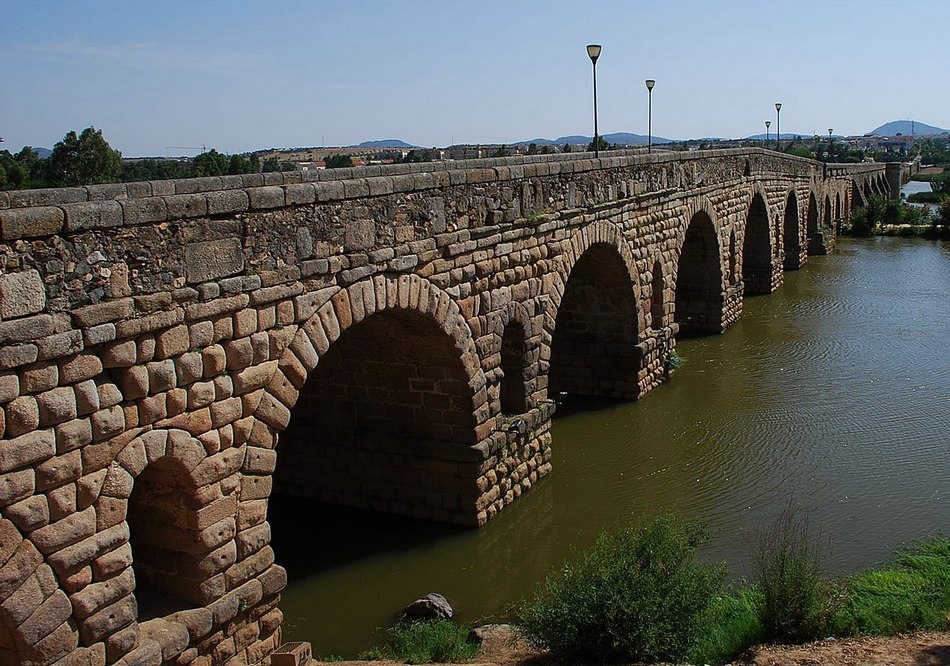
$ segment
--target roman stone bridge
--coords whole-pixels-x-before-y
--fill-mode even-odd
[[[741,315],[744,296],[771,293],[812,254],[827,252],[853,204],[888,187],[884,165],[827,165],[756,149],[693,153],[610,152],[598,161],[585,154],[388,166],[306,173],[260,174],[0,194],[0,664],[244,665],[264,661],[280,642],[279,594],[287,579],[269,544],[268,499],[272,493],[473,526],[484,524],[550,472],[552,397],[560,393],[639,399],[665,380],[677,335],[721,333]]]

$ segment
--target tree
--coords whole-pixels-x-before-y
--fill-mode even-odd
[[[280,171],[280,161],[276,156],[272,156],[264,159],[262,163],[262,171],[266,173],[272,172],[276,172]]]
[[[69,131],[62,140],[55,145],[51,154],[47,160],[47,170],[49,183],[54,186],[74,186],[118,182],[121,172],[122,164],[120,152],[113,149],[104,138],[101,130],[97,130],[93,127],[87,127],[78,137],[74,131]]]
[[[197,177],[206,176],[219,176],[228,174],[229,164],[229,160],[227,156],[218,152],[214,148],[196,156],[193,161],[193,176]]]
[[[230,157],[228,168],[228,174],[231,175],[251,173],[252,169],[251,161],[243,155],[239,155],[235,154]]]
[[[945,233],[950,231],[950,199],[946,199],[942,203],[939,208],[937,216],[934,223],[940,233]]]
[[[493,154],[492,157],[505,157],[510,156],[510,152],[506,145],[502,144]]]
[[[348,155],[342,154],[334,154],[325,158],[325,165],[327,169],[338,168],[353,167],[352,158]]]
[[[530,143],[528,147],[527,154],[529,155],[533,155],[538,154],[538,145],[535,143]]]
[[[548,144],[546,144],[542,146],[541,150],[541,154],[551,154],[554,152],[552,146]]]
[[[599,136],[596,138],[597,144],[597,150],[601,151],[616,150],[619,146],[616,144],[611,144],[605,140],[603,136]],[[595,152],[595,143],[593,139],[587,146],[587,152]]]
[[[561,152],[564,153],[569,153],[573,152],[573,148],[571,144],[567,143],[565,143],[563,147]]]

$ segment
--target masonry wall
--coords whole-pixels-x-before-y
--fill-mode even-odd
[[[790,191],[803,212],[809,194],[851,196],[851,172],[763,151],[718,151],[701,154],[613,154],[600,160],[562,156],[382,167],[319,173],[306,183],[294,172],[0,194],[0,664],[252,664],[263,662],[280,641],[279,593],[287,579],[270,544],[267,498],[275,491],[481,526],[550,472],[550,380],[562,376],[575,391],[640,398],[663,381],[679,327],[676,306],[686,233],[693,219],[708,217],[716,267],[704,307],[712,330],[723,330],[740,315],[744,290],[741,253],[753,193],[762,192],[768,212],[773,269],[784,261],[781,221]],[[520,376],[519,413],[502,397]],[[606,354],[622,369],[622,375],[603,374]],[[587,256],[613,266],[606,272],[588,266]],[[320,469],[342,473],[341,484]],[[804,248],[804,218],[797,227]]]

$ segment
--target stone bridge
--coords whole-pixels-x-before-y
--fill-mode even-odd
[[[888,188],[884,165],[827,165],[756,149],[692,153],[561,155],[209,178],[0,193],[0,664],[245,665],[264,661],[280,642],[279,594],[287,579],[269,544],[268,499],[273,493],[474,526],[484,524],[550,472],[552,397],[560,393],[638,399],[666,379],[676,335],[720,333],[740,317],[744,296],[771,293],[812,254],[827,252],[852,205]]]

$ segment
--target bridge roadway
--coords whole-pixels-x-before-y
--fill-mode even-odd
[[[280,644],[279,594],[287,579],[269,544],[268,497],[274,493],[475,526],[484,524],[550,472],[552,402],[557,393],[638,399],[665,380],[677,334],[718,334],[740,317],[744,295],[771,293],[812,254],[828,252],[853,204],[889,189],[884,164],[827,165],[758,149],[698,152],[575,154],[209,178],[0,193],[0,664],[240,665],[261,663]]]

